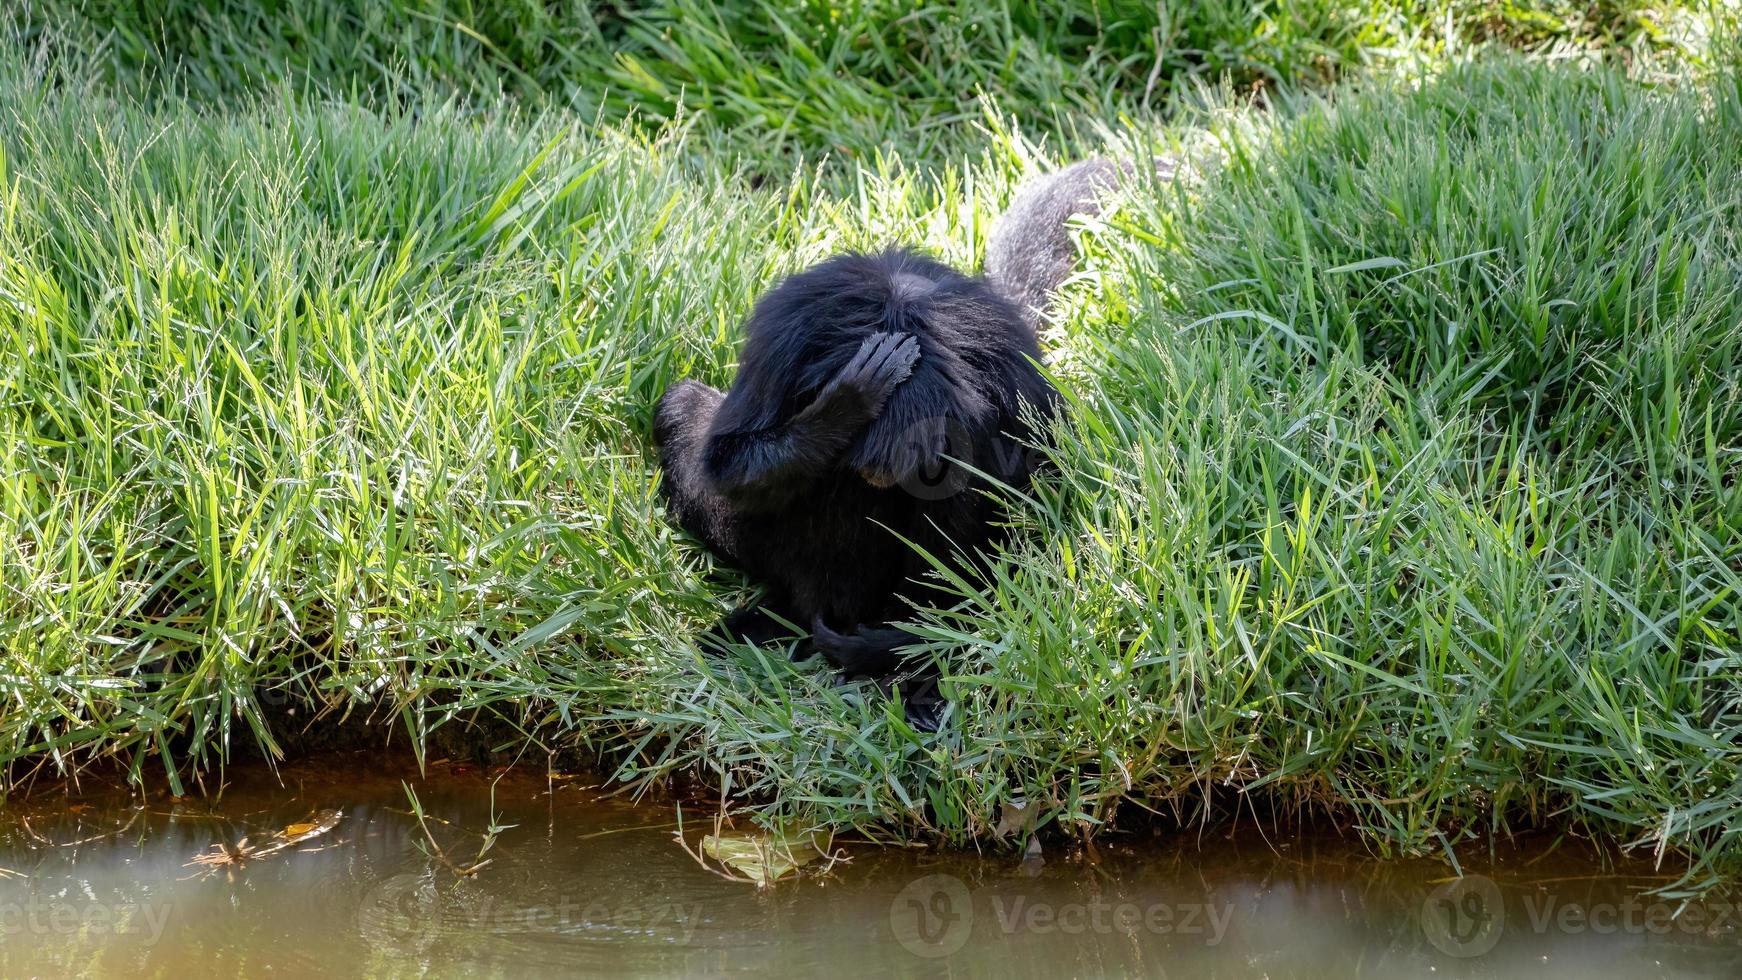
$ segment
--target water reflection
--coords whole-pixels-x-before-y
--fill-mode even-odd
[[[1733,977],[1742,975],[1742,935],[1730,907],[1716,899],[1689,910],[1639,895],[1654,879],[1648,867],[1602,865],[1570,848],[1506,854],[1459,883],[1433,862],[1377,862],[1348,842],[1183,836],[1103,848],[1098,863],[1079,853],[1024,867],[1014,860],[856,847],[829,877],[790,881],[762,892],[701,870],[670,838],[669,809],[604,800],[582,786],[521,773],[499,779],[439,766],[423,781],[370,755],[342,755],[286,769],[282,786],[257,771],[235,778],[218,802],[124,795],[88,781],[82,792],[38,792],[0,819],[0,974],[171,977],[218,975],[462,976],[715,974],[916,976],[1499,977]],[[228,867],[189,863],[219,845],[266,841],[329,807],[344,814],[333,830],[298,846]],[[452,865],[465,867],[495,815],[504,829],[477,874],[457,877],[431,849],[431,836]],[[429,831],[411,814],[400,777],[413,780]]]

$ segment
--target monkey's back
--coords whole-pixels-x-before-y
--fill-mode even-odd
[[[982,278],[966,275],[915,251],[897,250],[839,255],[783,281],[757,304],[733,396],[751,395],[770,408],[766,424],[776,425],[804,407],[873,332],[904,333],[917,338],[921,353],[911,375],[891,392],[879,415],[849,447],[840,466],[777,514],[744,518],[744,570],[790,589],[799,606],[841,623],[870,622],[901,613],[889,605],[915,593],[913,581],[928,569],[913,544],[947,561],[955,554],[976,555],[992,536],[994,512],[981,472],[1019,488],[1027,484],[1033,460],[1023,444],[1030,436],[1028,415],[1056,412],[1057,393],[1038,368],[1040,349],[1032,327],[1011,301]]]

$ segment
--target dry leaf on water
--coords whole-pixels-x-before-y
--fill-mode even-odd
[[[338,808],[319,811],[308,821],[290,824],[258,845],[252,845],[249,836],[232,845],[225,842],[214,844],[212,852],[194,856],[189,865],[202,865],[212,868],[236,865],[281,851],[327,833],[339,823],[344,814]]]
[[[833,834],[826,829],[816,830],[779,830],[764,832],[727,832],[703,836],[701,843],[701,851],[759,886],[769,885],[801,867],[828,856]]]

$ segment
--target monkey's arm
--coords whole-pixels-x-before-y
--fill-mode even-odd
[[[737,507],[749,512],[776,510],[838,462],[851,440],[879,415],[889,394],[911,373],[920,353],[916,339],[906,334],[880,333],[867,337],[851,361],[824,386],[813,402],[784,424],[768,429],[749,431],[710,431],[704,450],[704,472],[716,491]]]
[[[847,677],[864,676],[891,679],[884,682],[899,688],[907,722],[919,731],[936,732],[941,724],[947,703],[939,690],[937,668],[918,650],[904,652],[902,648],[924,643],[924,639],[896,626],[853,626],[848,633],[839,633],[829,628],[819,614],[812,622],[814,648]]]

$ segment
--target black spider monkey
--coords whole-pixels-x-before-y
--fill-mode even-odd
[[[662,489],[674,520],[720,558],[767,587],[761,602],[735,610],[710,632],[710,639],[762,643],[809,629],[801,656],[816,650],[847,676],[887,677],[904,666],[900,650],[917,639],[893,623],[927,598],[929,565],[917,549],[958,566],[978,559],[995,538],[998,513],[986,477],[1017,488],[1027,487],[1037,460],[1029,446],[1048,437],[1059,394],[1040,371],[1035,323],[1074,261],[1066,219],[1098,208],[1099,194],[1124,172],[1118,164],[1091,159],[1024,188],[994,228],[984,278],[965,275],[912,250],[841,254],[783,280],[755,303],[737,378],[725,394],[690,379],[677,383],[659,399],[653,428],[663,470]],[[942,703],[925,677],[903,691],[910,720],[935,729]]]

